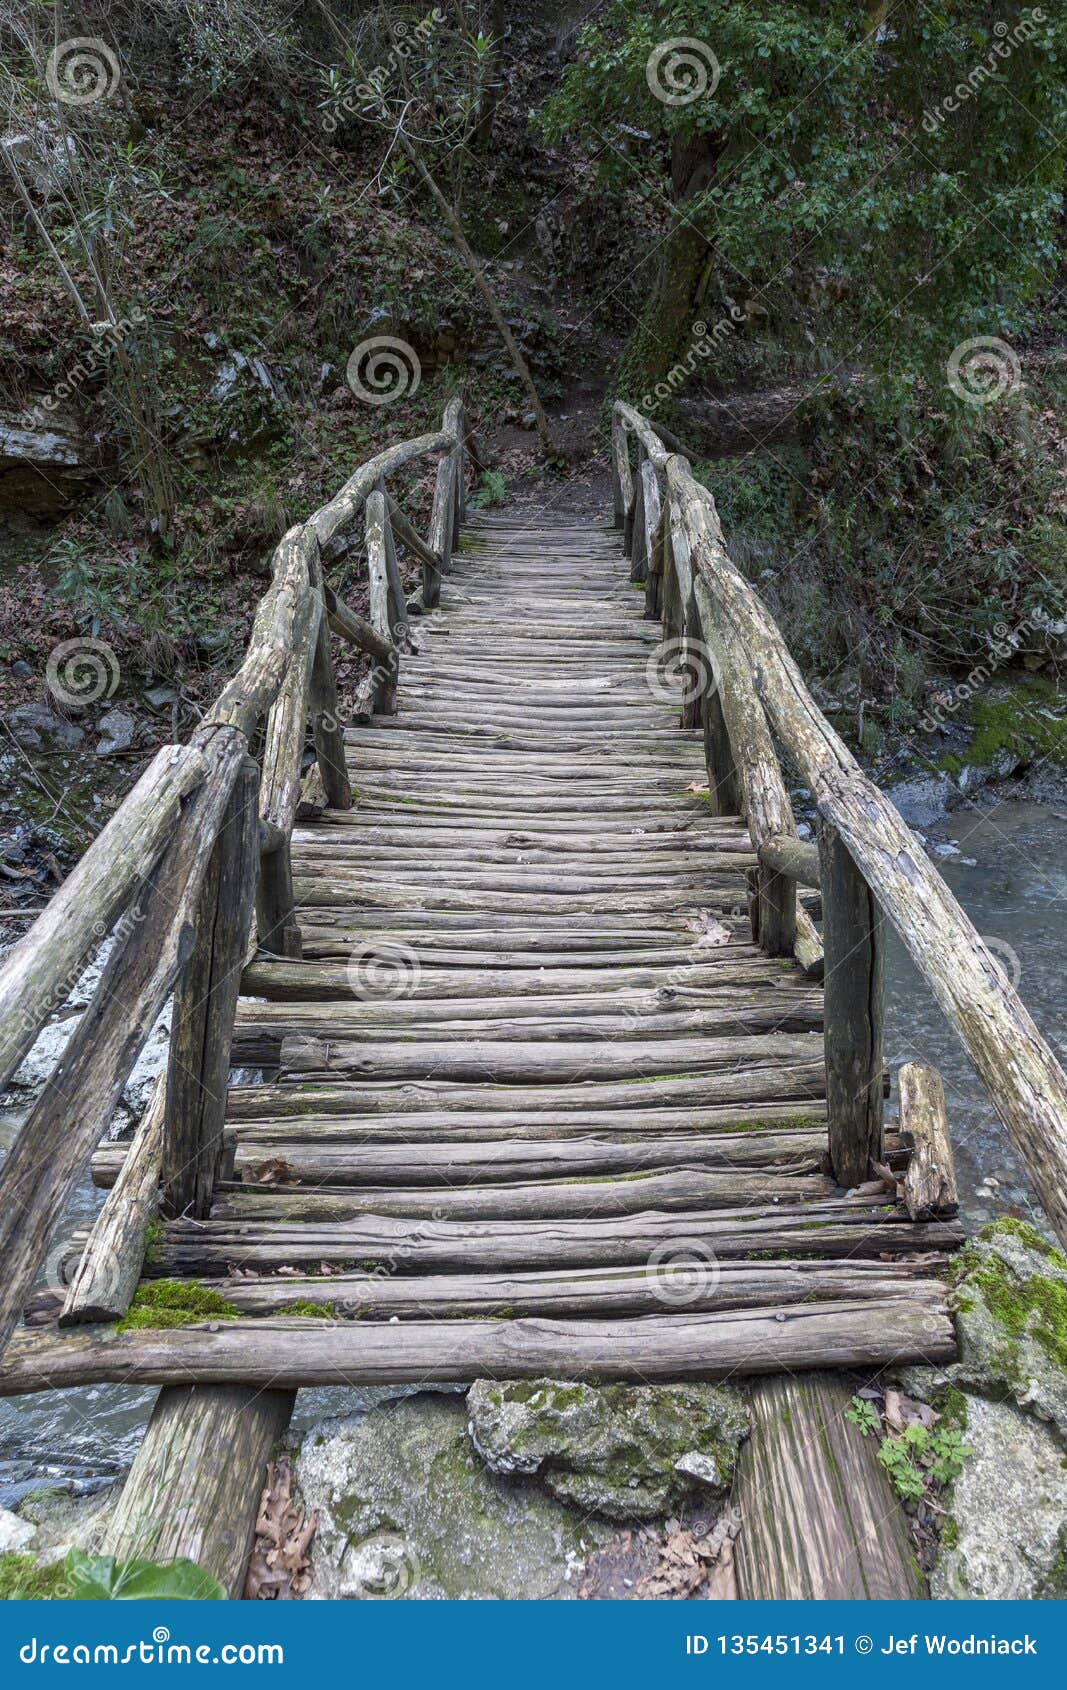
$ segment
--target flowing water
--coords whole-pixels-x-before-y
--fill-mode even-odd
[[[959,854],[937,858],[939,868],[987,942],[994,949],[1062,1061],[1067,1063],[1067,997],[1063,990],[1062,960],[1067,950],[1067,817],[1043,805],[1011,802],[983,811],[958,812],[934,832],[959,843]],[[906,1060],[923,1060],[938,1068],[944,1078],[965,1218],[972,1227],[1007,1209],[1030,1218],[1035,1208],[1021,1166],[960,1045],[894,934],[890,934],[887,971],[887,1058],[893,1073]],[[60,1482],[78,1491],[93,1488],[130,1463],[156,1392],[111,1385],[0,1400],[0,1504],[9,1506],[29,1489]],[[369,1393],[331,1389],[300,1394],[296,1422],[304,1427],[321,1413],[357,1408]],[[103,1198],[87,1181],[78,1189],[65,1222],[64,1235],[87,1223]],[[0,1150],[9,1145],[22,1117],[0,1110]],[[42,1278],[52,1272],[62,1249],[56,1246]]]

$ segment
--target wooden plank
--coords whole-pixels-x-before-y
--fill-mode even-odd
[[[290,1419],[296,1392],[264,1379],[253,1384],[237,1383],[204,1387],[189,1383],[173,1384],[162,1390],[105,1534],[103,1551],[120,1559],[139,1557],[165,1562],[183,1557],[192,1560],[222,1583],[232,1599],[242,1596],[266,1466]],[[176,1369],[169,1378],[185,1377]]]
[[[258,836],[259,773],[256,764],[246,756],[239,771],[215,843],[193,919],[192,951],[177,984],[172,1012],[161,1164],[162,1213],[207,1216],[220,1160],[230,1065],[230,1048],[241,972],[248,949],[259,859]]]
[[[872,1164],[882,1160],[883,1106],[882,1084],[883,1054],[884,941],[880,912],[864,877],[835,829],[825,822],[820,825],[820,857],[823,881],[823,921],[825,1029],[830,1160],[837,1179],[846,1187],[859,1185],[871,1176]]]
[[[18,1333],[10,1348],[0,1386],[4,1395],[97,1382],[168,1383],[176,1379],[217,1385],[239,1382],[243,1388],[469,1381],[476,1377],[651,1381],[711,1380],[822,1367],[862,1368],[953,1360],[956,1350],[952,1320],[909,1299],[805,1304],[775,1310],[670,1314],[636,1320],[490,1320],[352,1324],[299,1318],[237,1320],[159,1331],[142,1330],[101,1337],[88,1328],[57,1338],[37,1329]],[[229,1444],[219,1437],[215,1443],[222,1472],[235,1469]],[[163,1458],[157,1470],[178,1472],[173,1459]],[[157,1504],[147,1512],[150,1520],[162,1513]],[[225,1518],[215,1501],[212,1518]]]
[[[115,1181],[91,1229],[89,1240],[73,1275],[59,1319],[60,1326],[120,1319],[127,1311],[141,1274],[145,1250],[145,1225],[157,1213],[166,1103],[166,1074],[160,1075],[136,1134],[117,1167]]]
[[[898,1076],[901,1131],[913,1147],[904,1180],[904,1202],[910,1216],[917,1220],[956,1215],[959,1207],[955,1170],[942,1081],[938,1071],[920,1062],[902,1065]]]
[[[851,1398],[850,1387],[815,1373],[799,1379],[774,1379],[761,1383],[748,1396],[755,1427],[742,1452],[735,1499],[743,1524],[736,1551],[739,1597],[749,1600],[913,1600],[925,1594],[902,1509],[886,1473],[876,1460],[877,1440],[867,1439],[845,1417]]]

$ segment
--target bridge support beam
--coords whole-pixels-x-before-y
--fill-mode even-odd
[[[842,1186],[853,1187],[870,1178],[872,1161],[882,1161],[883,1119],[883,1049],[884,945],[883,918],[874,895],[835,828],[824,821],[819,832],[823,914],[825,1042],[830,1157],[833,1174]]]

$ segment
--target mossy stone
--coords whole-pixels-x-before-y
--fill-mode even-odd
[[[537,1475],[548,1491],[563,1502],[613,1520],[652,1520],[685,1507],[692,1500],[727,1496],[731,1485],[738,1448],[750,1429],[743,1398],[733,1391],[711,1385],[607,1386],[543,1379],[534,1381],[477,1381],[467,1396],[471,1438],[485,1464],[497,1474]]]

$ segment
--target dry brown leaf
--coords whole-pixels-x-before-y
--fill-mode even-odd
[[[303,1598],[311,1583],[311,1566],[308,1550],[317,1525],[317,1517],[308,1518],[293,1496],[293,1480],[288,1455],[268,1464],[266,1485],[261,1497],[255,1530],[255,1540],[246,1580],[245,1600],[289,1600]]]

